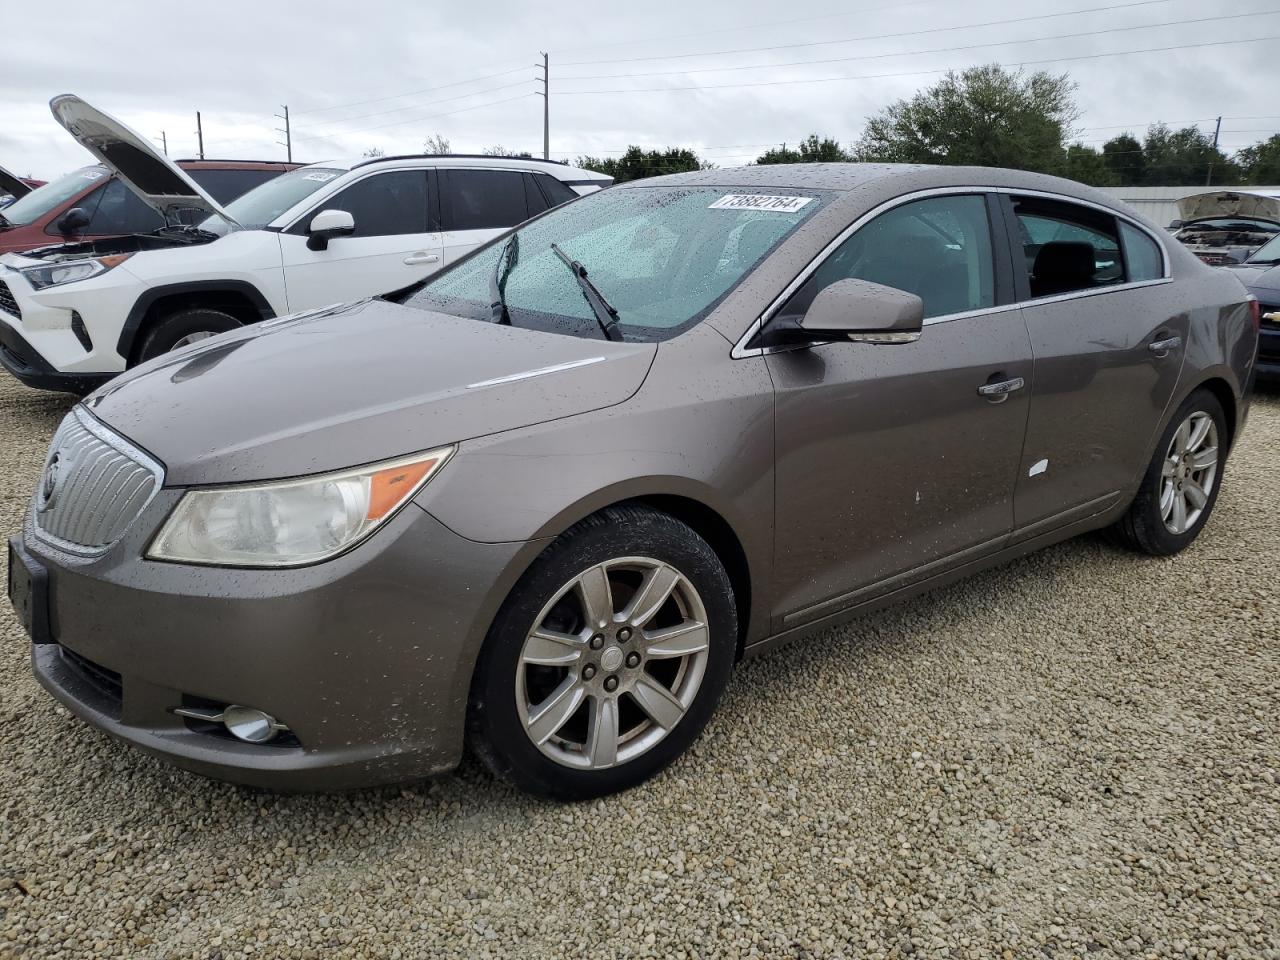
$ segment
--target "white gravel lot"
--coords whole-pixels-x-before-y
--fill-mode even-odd
[[[1162,562],[1119,552],[1093,537],[1078,540],[743,666],[697,749],[654,782],[620,797],[572,807],[530,800],[494,783],[471,762],[456,775],[412,787],[322,797],[252,793],[171,769],[90,729],[56,706],[29,674],[28,646],[6,604],[0,614],[0,958],[463,957],[1116,957],[1280,958],[1280,393],[1259,396],[1208,530],[1188,554]],[[24,390],[0,372],[0,514],[6,534],[16,531],[51,433],[70,400]]]

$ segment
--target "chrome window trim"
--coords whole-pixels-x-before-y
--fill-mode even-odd
[[[123,454],[154,475],[155,481],[152,490],[134,514],[134,521],[144,513],[164,486],[165,470],[159,461],[108,427],[86,410],[82,404],[77,404],[68,416],[74,415],[81,426],[103,443]],[[99,557],[108,552],[123,536],[112,542],[99,547],[90,547],[68,541],[48,533],[41,526],[36,515],[35,504],[39,494],[38,489],[31,502],[31,528],[36,539],[65,553],[87,559]],[[55,450],[52,442],[41,470],[47,469],[49,460]],[[62,431],[60,425],[54,436],[56,440]]]
[[[781,292],[752,323],[731,349],[730,358],[741,359],[797,349],[818,344],[750,348],[746,347],[782,305],[854,232],[879,215],[901,205],[934,196],[1004,194],[1031,196],[1085,206],[1119,218],[1140,230],[1154,241],[1161,254],[1163,273],[1161,278],[1119,284],[1039,298],[931,317],[924,320],[924,326],[1002,313],[1032,304],[1053,303],[1122,290],[1135,289],[1172,282],[1170,257],[1162,239],[1145,225],[1120,211],[1099,203],[1049,191],[977,185],[932,188],[907,193],[883,202],[860,216],[828,243]]]

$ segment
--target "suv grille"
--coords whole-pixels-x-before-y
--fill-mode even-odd
[[[77,552],[100,552],[116,542],[157,491],[163,478],[160,466],[78,410],[74,409],[63,421],[53,441],[35,499],[35,521],[38,531],[57,544]]]
[[[21,320],[21,310],[9,287],[4,281],[0,280],[0,311],[3,311]]]
[[[1276,314],[1280,313],[1280,304],[1264,304],[1259,304],[1260,313],[1263,318],[1261,321],[1261,326],[1275,329],[1280,327],[1280,322],[1273,320],[1266,319],[1268,314]]]

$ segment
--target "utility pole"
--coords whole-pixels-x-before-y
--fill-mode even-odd
[[[167,156],[168,155],[167,146],[167,139],[166,132],[162,130],[161,133],[162,146],[164,154]]]
[[[278,133],[283,133],[285,137],[285,141],[277,141],[277,143],[286,146],[287,156],[287,161],[292,162],[291,137],[291,132],[289,114],[289,107],[282,104],[283,114],[274,115],[275,118],[283,120],[284,124],[284,128],[276,128]]]
[[[199,159],[204,159],[204,152],[201,113],[198,110],[196,114],[198,142],[198,153]]]
[[[1221,128],[1223,117],[1217,117],[1213,147],[1215,157],[1218,150]],[[1212,176],[1214,161],[1214,157],[1210,157],[1208,171],[1206,177],[1206,186],[1210,186]]]
[[[550,159],[549,154],[549,54],[543,51],[542,56],[543,60],[542,64],[534,66],[542,68],[543,74],[541,79],[544,89],[540,94],[544,97],[544,159]]]

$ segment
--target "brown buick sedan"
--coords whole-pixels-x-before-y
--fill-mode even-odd
[[[631,183],[558,208],[508,233],[396,302],[366,301],[256,324],[157,359],[110,383],[70,412],[56,436],[21,535],[11,542],[9,592],[32,637],[35,674],[68,708],[111,734],[200,773],[269,787],[326,789],[419,777],[452,768],[468,743],[495,773],[530,791],[570,799],[634,786],[680,756],[707,723],[737,660],[1071,536],[1105,526],[1132,549],[1164,556],[1188,547],[1208,521],[1245,418],[1258,336],[1257,307],[1231,272],[1209,269],[1161,230],[1093,189],[1043,175],[960,167],[817,165],[715,170]]]

